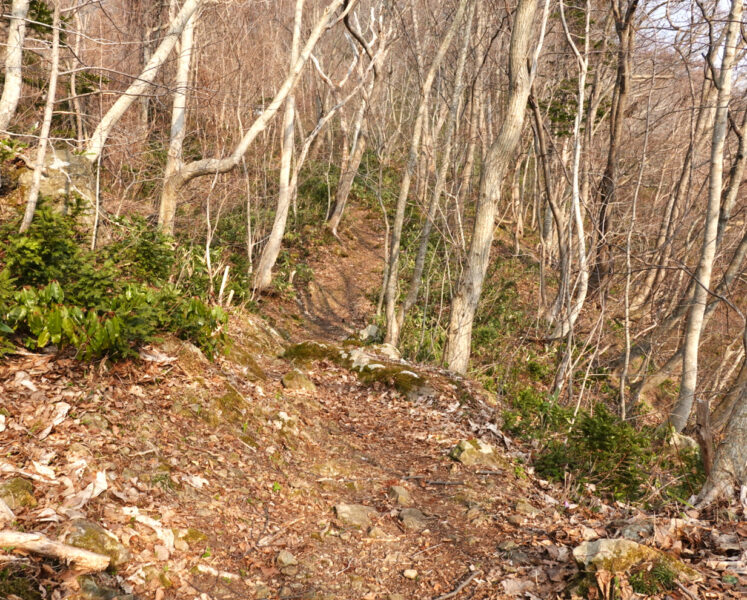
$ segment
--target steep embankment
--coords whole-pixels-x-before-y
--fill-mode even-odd
[[[371,306],[368,296],[380,277],[381,234],[358,220],[343,252],[329,246],[314,264],[314,284],[301,294],[301,320],[285,315],[295,337],[324,338],[325,344],[290,345],[256,316],[234,313],[229,333],[233,343],[226,354],[209,363],[192,345],[170,339],[142,351],[140,361],[90,365],[46,354],[19,354],[0,365],[2,496],[14,513],[4,529],[31,531],[114,556],[117,566],[112,572],[76,580],[59,564],[26,560],[22,551],[0,553],[0,597],[34,598],[39,583],[82,598],[122,597],[191,599],[300,598],[350,599],[493,598],[552,598],[570,587],[580,574],[570,553],[583,542],[622,535],[695,561],[706,580],[686,570],[675,580],[680,564],[659,554],[625,550],[638,565],[637,586],[667,584],[669,597],[739,597],[746,582],[726,556],[741,553],[747,531],[742,524],[725,536],[693,518],[658,519],[590,499],[584,507],[570,504],[563,490],[534,478],[520,451],[491,424],[495,408],[476,385],[436,369],[400,363],[387,348],[331,343],[362,325]],[[619,561],[605,561],[602,570],[576,590],[577,597],[608,597]],[[631,582],[618,580],[619,597],[632,598]],[[724,555],[722,565],[703,561],[715,553]]]

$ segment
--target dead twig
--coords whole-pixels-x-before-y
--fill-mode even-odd
[[[481,571],[475,570],[465,579],[452,591],[437,597],[433,600],[446,600],[450,598],[454,597],[468,585],[477,575]]]
[[[698,600],[696,596],[691,593],[686,587],[676,580],[675,583],[678,587],[686,596],[692,600]]]

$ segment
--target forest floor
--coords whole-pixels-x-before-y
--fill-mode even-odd
[[[0,492],[15,513],[5,529],[33,532],[109,553],[118,563],[108,573],[80,578],[57,562],[44,562],[18,548],[0,551],[0,598],[43,598],[37,587],[44,586],[47,598],[232,599],[480,599],[569,597],[581,574],[571,552],[582,543],[624,535],[677,556],[697,569],[699,576],[665,582],[668,589],[651,598],[744,598],[747,588],[744,553],[747,548],[747,522],[715,523],[689,514],[651,515],[621,504],[608,505],[591,496],[577,505],[563,488],[536,478],[520,447],[501,434],[494,424],[497,408],[477,384],[435,368],[407,364],[386,356],[387,348],[342,344],[341,340],[362,327],[375,308],[371,295],[380,281],[384,237],[374,221],[354,215],[341,243],[327,246],[312,263],[314,283],[298,290],[298,304],[287,303],[267,312],[294,340],[285,340],[257,316],[236,312],[228,329],[232,344],[226,355],[209,362],[192,345],[169,338],[142,350],[140,360],[89,365],[59,355],[22,353],[0,363]],[[573,593],[580,598],[638,598],[628,580],[601,570]],[[494,450],[457,461],[449,456],[456,445],[478,437]],[[659,584],[648,576],[653,562],[637,575],[639,586]],[[306,338],[325,345],[292,346]]]

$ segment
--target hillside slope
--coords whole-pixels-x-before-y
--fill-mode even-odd
[[[476,384],[435,368],[402,363],[387,348],[340,341],[363,324],[372,306],[368,296],[380,278],[381,233],[358,219],[343,251],[330,247],[312,265],[315,283],[299,293],[298,318],[289,306],[270,311],[299,343],[305,336],[322,343],[290,344],[257,316],[236,312],[232,315],[227,354],[210,363],[191,345],[172,338],[142,350],[140,361],[84,365],[67,356],[19,354],[0,364],[1,431],[0,494],[15,514],[5,530],[32,531],[114,556],[118,565],[108,573],[79,578],[56,562],[43,563],[19,549],[0,554],[0,597],[39,598],[39,584],[56,597],[190,599],[299,598],[338,599],[503,598],[638,597],[624,578],[615,585],[606,569],[574,588],[580,574],[571,552],[582,543],[620,535],[666,550],[697,566],[699,574],[686,571],[657,598],[743,597],[747,583],[740,556],[747,549],[744,523],[724,532],[694,518],[644,515],[621,505],[610,507],[591,497],[581,506],[572,503],[563,489],[535,478],[521,451],[493,425],[497,408]],[[649,557],[638,558],[641,581],[657,562]]]

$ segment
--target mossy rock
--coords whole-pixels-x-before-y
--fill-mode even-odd
[[[79,576],[78,581],[80,592],[72,599],[89,600],[137,600],[134,595],[124,593],[118,586],[117,582],[112,576],[105,573],[98,573]]]
[[[298,369],[294,369],[283,375],[281,382],[286,389],[308,392],[316,392],[316,385],[302,372]]]
[[[202,372],[210,362],[201,350],[196,346],[190,342],[178,338],[174,336],[167,335],[162,338],[158,345],[160,350],[164,353],[170,356],[176,356],[180,365],[191,375],[196,375]]]
[[[350,346],[343,348],[330,344],[308,341],[288,347],[282,357],[299,362],[306,362],[320,360],[328,360],[342,367],[354,371],[362,382],[370,385],[378,382],[392,387],[412,400],[432,395],[434,391],[428,385],[427,379],[421,375],[413,371],[406,365],[380,359],[368,353],[361,348]]]
[[[77,519],[70,522],[63,533],[62,540],[68,544],[111,557],[110,565],[117,568],[130,560],[131,556],[129,551],[113,534],[96,523],[82,519]]]
[[[180,532],[179,538],[185,541],[190,547],[205,543],[208,540],[208,536],[203,532],[197,529],[193,528],[189,528]]]
[[[505,461],[498,454],[491,445],[476,439],[462,440],[451,450],[449,457],[461,463],[467,466],[482,466],[501,469],[505,467]]]
[[[331,345],[310,341],[300,343],[289,346],[284,352],[282,357],[289,360],[307,361],[322,360],[339,360],[340,356],[340,350]]]
[[[358,371],[359,379],[365,383],[372,384],[370,383],[379,382],[391,385],[400,392],[407,395],[419,388],[425,387],[425,379],[419,375],[408,369],[399,365],[393,365],[377,363],[369,363]]]
[[[701,574],[678,559],[657,549],[646,546],[627,539],[602,539],[583,543],[573,550],[574,559],[588,571],[595,571],[604,570],[613,573],[628,573],[634,570],[639,571],[642,566],[657,568],[661,570],[667,569],[675,574],[677,578],[689,583],[703,580]]]
[[[0,485],[0,497],[8,506],[11,510],[15,511],[22,508],[32,508],[36,507],[38,503],[33,494],[34,487],[30,480],[20,477],[15,477]]]
[[[253,353],[245,347],[235,342],[231,342],[226,346],[225,355],[231,361],[245,368],[247,378],[251,381],[260,381],[265,380],[267,376],[256,360]]]
[[[262,318],[255,315],[244,314],[240,320],[231,321],[238,323],[240,340],[241,345],[258,354],[264,354],[268,356],[278,356],[282,353],[286,343],[280,331],[275,329]]]
[[[211,399],[201,402],[197,404],[197,415],[212,427],[216,428],[223,424],[236,425],[240,426],[244,423],[248,408],[247,403],[242,394],[228,382],[224,382],[224,393]]]

